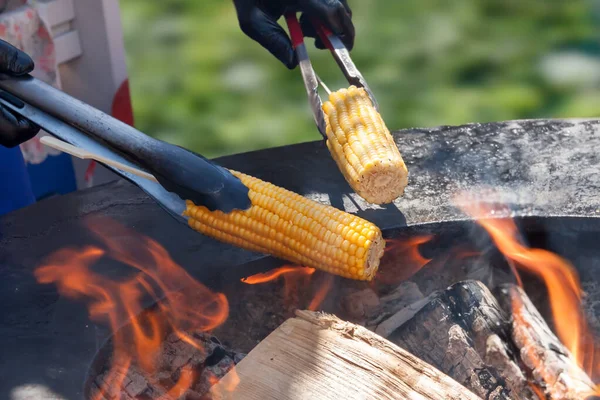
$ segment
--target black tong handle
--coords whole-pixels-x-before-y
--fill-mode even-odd
[[[24,102],[45,112],[85,133],[89,136],[114,150],[155,176],[161,185],[169,191],[175,193],[184,199],[188,199],[199,205],[203,205],[212,210],[220,210],[227,212],[237,209],[248,209],[251,204],[248,195],[248,188],[227,170],[213,163],[202,156],[182,148],[150,137],[132,127],[69,95],[28,75],[23,77],[0,80],[0,88]]]

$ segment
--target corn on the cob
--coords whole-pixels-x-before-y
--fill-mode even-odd
[[[377,271],[384,250],[385,242],[378,227],[363,219],[329,206],[317,203],[295,193],[236,171],[230,171],[249,188],[249,195],[252,205],[248,210],[236,210],[227,214],[220,211],[209,211],[205,206],[197,206],[191,201],[186,202],[187,208],[184,214],[189,217],[188,223],[193,229],[219,240],[250,250],[273,255],[304,266],[316,268],[330,273],[357,280],[371,280]]]
[[[330,94],[330,100],[323,105],[326,122],[327,145],[334,159],[345,178],[354,191],[370,203],[380,204],[389,203],[402,195],[408,182],[408,171],[394,140],[380,115],[374,107],[366,91],[362,88],[351,86],[347,89],[343,89]]]

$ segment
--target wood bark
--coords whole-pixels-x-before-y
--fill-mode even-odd
[[[549,327],[543,318],[522,289],[514,285],[503,285],[498,291],[497,296],[503,308],[512,314],[510,329],[512,339],[516,346],[521,360],[537,385],[541,387],[547,397],[552,400],[581,400],[593,394],[594,386],[589,376],[580,368],[570,352],[565,348]]]
[[[436,292],[401,310],[386,320],[381,322],[374,330],[451,377],[484,399],[504,400],[531,399],[538,399],[513,356],[513,348],[510,340],[508,319],[496,300],[484,284],[478,281],[464,281],[451,286],[445,290]]]
[[[474,400],[480,398],[435,368],[365,328],[339,319],[332,315],[299,310],[294,318],[288,319],[244,358],[236,367],[211,389],[212,399],[254,400],[347,399],[433,399]]]

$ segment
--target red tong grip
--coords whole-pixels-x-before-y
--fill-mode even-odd
[[[286,12],[285,17],[290,33],[293,48],[296,49],[300,45],[304,43],[304,38],[303,33],[295,12]]]
[[[304,43],[304,36],[295,12],[285,12],[285,17],[290,33],[293,48],[296,49],[296,47]],[[332,31],[317,19],[312,19],[312,22],[321,40],[330,51],[334,51],[334,47],[328,37],[333,35]]]
[[[317,32],[317,33],[321,40],[324,44],[330,51],[334,51],[334,48],[329,38],[329,37],[333,35],[332,31],[320,21],[314,18],[313,17],[312,22]]]

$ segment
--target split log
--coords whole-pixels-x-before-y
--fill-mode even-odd
[[[529,385],[528,380],[512,356],[513,350],[510,339],[508,319],[496,300],[484,284],[478,281],[465,281],[451,286],[445,290],[436,292],[401,310],[375,327],[376,332],[430,364],[460,383],[482,398],[498,400],[539,399]]]
[[[512,314],[511,327],[510,326],[512,338],[519,351],[521,360],[533,377],[536,383],[543,389],[546,396],[552,400],[580,400],[592,394],[594,386],[589,376],[579,367],[571,354],[553,333],[543,318],[522,289],[513,285],[502,285],[497,294],[501,306]]]
[[[344,399],[453,399],[474,400],[480,398],[441,372],[409,353],[363,327],[343,321],[332,315],[298,310],[296,317],[286,321],[246,356],[236,367],[210,390],[214,399],[256,400]]]

